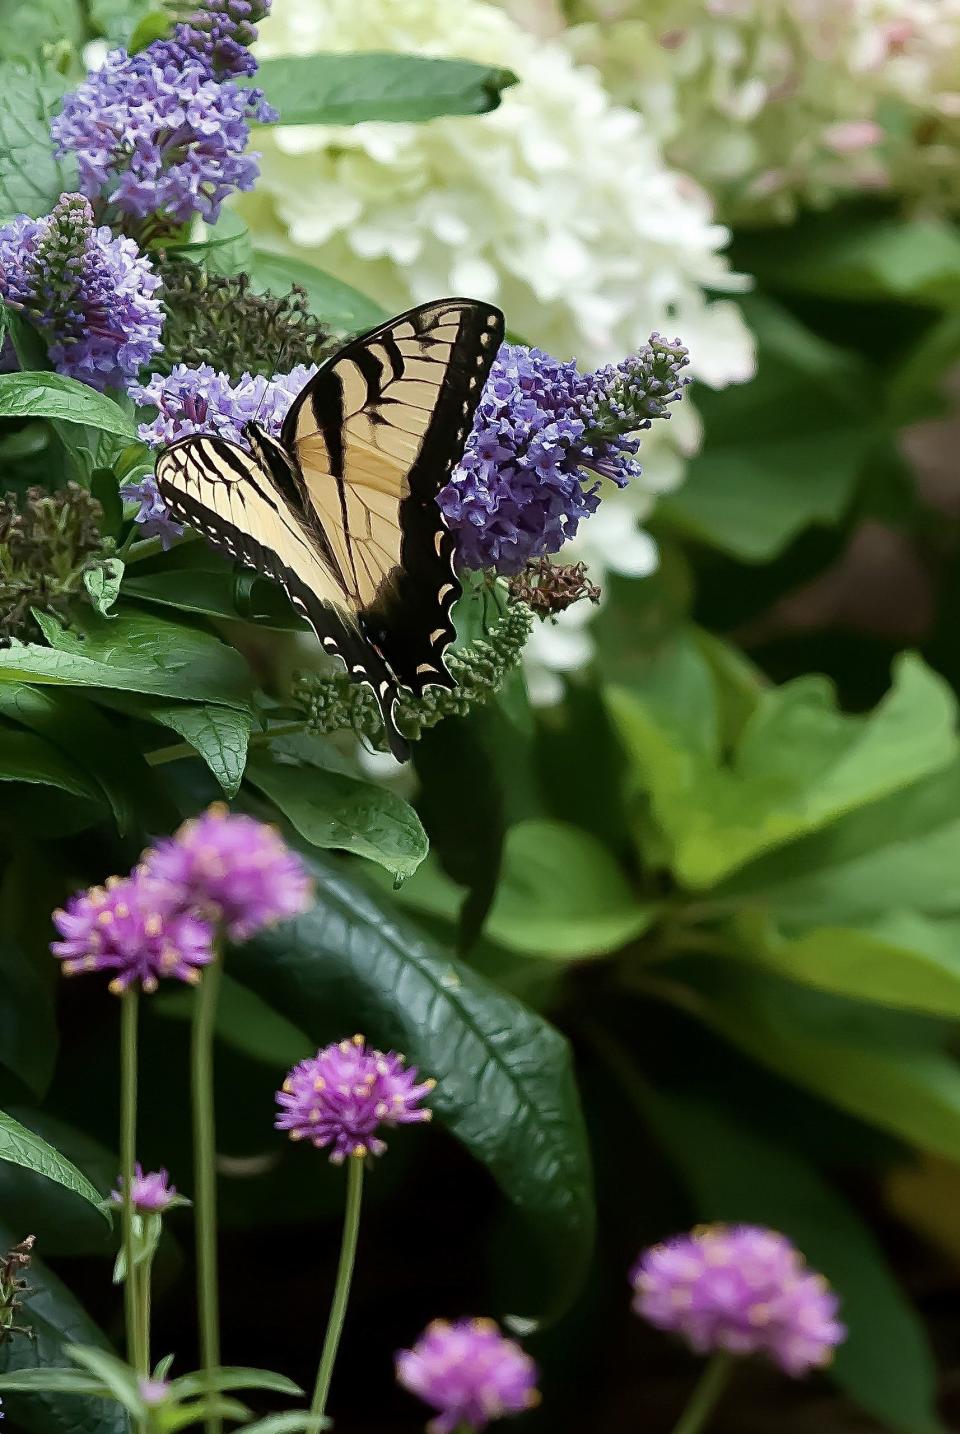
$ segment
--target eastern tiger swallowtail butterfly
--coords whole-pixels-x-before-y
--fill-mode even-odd
[[[443,655],[456,634],[450,613],[462,589],[453,568],[454,540],[435,499],[462,455],[485,381],[504,334],[500,311],[472,300],[447,299],[419,306],[353,340],[325,362],[293,402],[277,442],[254,422],[245,427],[250,452],[213,434],[197,434],[177,441],[161,453],[156,472],[158,489],[174,518],[195,528],[213,546],[280,582],[327,652],[342,659],[351,678],[373,688],[392,753],[402,761],[410,751],[395,721],[400,686],[420,696],[428,686],[453,687]]]

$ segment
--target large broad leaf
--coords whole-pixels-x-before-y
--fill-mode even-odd
[[[72,165],[55,159],[50,134],[50,119],[69,81],[48,66],[42,73],[37,69],[26,69],[15,63],[0,63],[0,223],[24,213],[37,217],[48,214],[61,193],[75,187]]]
[[[581,1113],[566,1041],[546,1022],[426,940],[414,926],[329,864],[316,858],[308,863],[316,881],[316,905],[310,913],[230,953],[230,971],[319,1043],[360,1029],[379,1046],[399,1049],[422,1071],[439,1081],[430,1103],[444,1123],[491,1172],[528,1229],[530,1261],[526,1269],[514,1272],[520,1285],[534,1273],[540,1278],[537,1293],[518,1289],[517,1302],[525,1313],[560,1310],[574,1295],[583,1278],[592,1245],[593,1207],[589,1159]]]
[[[382,865],[400,879],[412,875],[428,852],[427,836],[414,809],[406,801],[384,788],[330,767],[292,763],[259,751],[247,761],[247,780],[272,800],[306,841],[317,848],[346,850]]]
[[[942,1434],[943,1428],[935,1413],[936,1371],[922,1325],[894,1279],[872,1234],[851,1208],[814,1168],[788,1148],[730,1121],[708,1102],[650,1093],[644,1100],[646,1111],[689,1186],[700,1220],[759,1223],[787,1234],[816,1269],[828,1277],[841,1299],[840,1315],[849,1330],[830,1371],[835,1379],[867,1412],[901,1434]]]
[[[184,703],[143,700],[139,714],[163,725],[178,733],[204,760],[228,797],[235,796],[242,782],[253,721],[250,713],[236,708],[210,704],[198,705]]]
[[[124,596],[193,613],[236,621],[242,620],[281,630],[306,630],[306,625],[296,614],[281,588],[247,569],[236,572],[209,550],[195,545],[200,560],[189,565],[165,559],[163,566],[149,572],[142,572],[139,566],[128,568],[123,581]],[[181,554],[177,558],[185,558],[189,548]],[[207,566],[207,555],[212,561]]]
[[[625,747],[634,760],[638,785],[650,795],[655,819],[668,843],[670,863],[682,883],[699,889],[711,886],[759,854],[824,827],[857,808],[878,801],[947,766],[956,757],[955,702],[946,684],[917,658],[908,654],[897,660],[892,691],[868,717],[848,716],[837,710],[831,685],[823,678],[805,677],[762,694],[728,763],[718,761],[713,737],[691,727],[700,720],[689,714],[683,687],[665,695],[660,687],[648,698],[642,684],[610,692],[611,708]]]
[[[261,63],[256,81],[279,111],[281,123],[350,125],[364,121],[424,121],[438,116],[479,114],[498,107],[502,90],[517,81],[510,71],[465,60],[428,58],[410,54],[369,52],[318,54],[267,59]]]
[[[302,260],[266,250],[255,250],[252,274],[255,288],[282,295],[295,285],[305,289],[312,312],[334,331],[349,334],[372,327],[389,317],[388,312],[376,302],[344,282]]]
[[[78,1198],[72,1190],[25,1166],[0,1160],[0,1208],[5,1222],[15,1229],[36,1234],[38,1247],[46,1257],[88,1255],[103,1259],[115,1249],[120,1237],[119,1220],[111,1231],[104,1220],[100,1208]],[[116,1186],[119,1163],[118,1156],[66,1122],[33,1107],[11,1105],[8,1114],[67,1158],[98,1192],[106,1193]]]
[[[670,979],[660,987],[664,995],[698,1016],[755,1059],[842,1108],[920,1148],[960,1161],[960,1067],[944,1050],[946,1029],[933,1019],[898,1012],[811,990],[738,962],[687,959],[667,967]]]
[[[36,1338],[17,1337],[0,1345],[0,1376],[17,1371],[64,1365],[64,1346],[71,1343],[107,1349],[106,1339],[60,1280],[35,1257],[29,1271],[30,1296],[24,1314]],[[127,1415],[114,1401],[32,1391],[28,1394],[4,1393],[4,1407],[12,1427],[23,1434],[131,1434]],[[0,1246],[7,1250],[23,1235],[0,1226]]]
[[[934,920],[913,911],[892,909],[869,925],[859,927],[823,926],[789,939],[759,912],[746,911],[731,925],[744,955],[787,978],[829,992],[943,1016],[960,1017],[960,918]]]
[[[99,1208],[102,1196],[73,1164],[39,1136],[4,1112],[0,1111],[0,1158],[40,1174],[80,1196]]]
[[[751,299],[746,310],[759,339],[758,375],[752,382],[720,393],[698,388],[696,400],[706,426],[704,446],[690,462],[683,487],[661,499],[657,515],[683,532],[748,562],[766,562],[809,525],[837,523],[849,504],[869,451],[883,435],[883,407],[878,390],[853,356],[821,340],[768,300]]]
[[[179,699],[209,701],[246,709],[252,681],[242,656],[210,634],[126,607],[111,620],[90,612],[79,612],[74,619],[81,631],[67,630],[51,617],[37,614],[50,648],[34,644],[17,644],[0,651],[0,679],[143,692]]]
[[[102,802],[102,794],[86,773],[54,746],[34,733],[0,724],[0,782],[14,782],[53,786],[74,796],[84,798],[96,804]]]
[[[960,237],[952,224],[931,219],[892,219],[875,215],[807,215],[800,222],[778,233],[776,243],[771,244],[767,235],[742,236],[736,260],[768,287],[845,299],[880,300],[954,308],[960,307]]]
[[[111,399],[82,382],[54,372],[19,372],[0,375],[0,418],[45,418],[65,423],[85,425],[129,442],[137,441],[133,422],[120,406]]]

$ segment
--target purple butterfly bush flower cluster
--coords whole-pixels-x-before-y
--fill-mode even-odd
[[[438,1416],[427,1426],[432,1434],[451,1434],[460,1429],[480,1431],[494,1420],[530,1409],[540,1401],[536,1384],[538,1373],[535,1363],[515,1342],[503,1336],[495,1322],[488,1319],[463,1319],[453,1322],[437,1320],[430,1324],[412,1349],[402,1351],[395,1357],[398,1383],[438,1411]]]
[[[0,294],[8,305],[22,313],[47,340],[50,360],[60,372],[100,389],[124,387],[159,350],[164,311],[156,292],[161,281],[132,238],[115,237],[107,226],[96,226],[90,202],[79,194],[63,194],[49,216],[39,220],[20,216],[0,229]]]
[[[253,23],[267,8],[233,0],[213,0],[189,20],[178,25],[170,38],[157,40],[133,57],[121,48],[110,52],[102,66],[66,98],[50,129],[59,154],[76,157],[82,192],[121,220],[147,221],[160,229],[181,225],[195,215],[214,223],[225,198],[234,190],[251,190],[259,173],[256,154],[247,152],[252,122],[269,123],[278,117],[259,89],[238,85],[234,77],[251,75],[257,68],[246,47],[255,35]]]
[[[145,1173],[138,1162],[134,1168],[134,1177],[131,1183],[131,1193],[133,1209],[138,1214],[160,1214],[176,1203],[181,1203],[175,1187],[169,1184],[168,1172],[164,1169]],[[123,1206],[125,1202],[124,1181],[121,1175],[118,1180],[118,1189],[111,1193],[111,1202],[118,1206]]]
[[[133,986],[152,993],[164,977],[196,984],[204,966],[212,962],[218,927],[233,941],[246,940],[263,928],[303,912],[310,904],[313,888],[304,866],[274,829],[218,804],[145,853],[143,861],[129,876],[77,894],[52,917],[60,937],[51,947],[67,974],[98,971],[112,972],[110,988],[117,995]]]
[[[749,1225],[730,1226],[712,1225],[673,1238],[644,1252],[631,1274],[635,1312],[659,1328],[681,1334],[697,1353],[724,1351],[743,1356],[762,1352],[788,1374],[797,1377],[829,1363],[835,1348],[846,1336],[845,1327],[837,1320],[838,1300],[823,1276],[806,1268],[801,1254],[782,1233]]]
[[[668,405],[681,398],[688,353],[679,341],[668,343],[655,333],[641,351],[620,363],[584,376],[573,362],[562,362],[538,349],[506,343],[501,346],[487,382],[462,459],[438,500],[449,527],[457,533],[459,561],[467,568],[517,574],[531,559],[557,552],[600,503],[600,475],[622,487],[640,474],[636,433],[649,427],[655,417],[669,417]]]
[[[330,1147],[330,1161],[339,1165],[349,1157],[378,1156],[386,1150],[386,1145],[376,1132],[381,1128],[431,1120],[432,1111],[421,1107],[421,1101],[436,1087],[433,1079],[418,1080],[417,1069],[405,1067],[404,1057],[393,1052],[385,1054],[368,1046],[361,1035],[328,1046],[292,1068],[276,1098],[280,1111],[275,1122],[276,1129],[288,1132],[292,1140],[309,1140],[317,1149]]]

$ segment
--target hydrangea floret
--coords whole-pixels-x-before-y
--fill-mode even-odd
[[[394,1052],[384,1053],[369,1046],[360,1034],[326,1047],[291,1070],[276,1098],[280,1111],[275,1121],[276,1129],[287,1132],[292,1140],[309,1140],[317,1149],[330,1147],[330,1162],[341,1165],[348,1157],[380,1156],[387,1146],[378,1133],[379,1129],[431,1120],[432,1112],[421,1104],[435,1087],[434,1079],[419,1080],[416,1068],[406,1067],[403,1056]]]
[[[799,1376],[830,1363],[835,1348],[846,1336],[845,1326],[837,1320],[838,1300],[823,1276],[807,1268],[797,1248],[783,1234],[761,1227],[711,1225],[675,1237],[644,1252],[631,1273],[635,1311],[652,1324],[683,1336],[695,1351],[702,1354],[722,1351],[741,1356],[763,1353],[789,1375]]]

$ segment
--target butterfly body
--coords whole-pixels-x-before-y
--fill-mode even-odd
[[[328,653],[342,659],[351,678],[371,686],[382,713],[389,745],[398,759],[408,756],[408,747],[396,724],[395,710],[401,687],[420,695],[428,686],[454,686],[443,657],[455,634],[451,612],[461,589],[454,568],[455,536],[447,529],[436,500],[462,453],[486,378],[503,336],[503,316],[494,308],[468,300],[447,299],[419,307],[350,342],[320,368],[291,405],[278,441],[254,423],[244,430],[250,452],[212,434],[191,435],[166,448],[157,465],[158,490],[175,517],[197,529],[209,543],[281,583]]]

